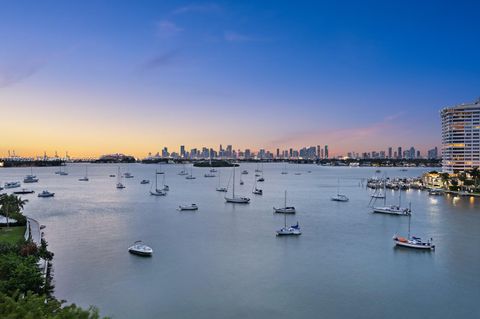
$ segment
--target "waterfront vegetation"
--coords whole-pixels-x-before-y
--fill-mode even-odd
[[[9,214],[11,218],[22,221],[23,226],[3,226],[0,230],[0,318],[10,319],[25,318],[81,318],[90,319],[99,318],[98,310],[93,307],[85,310],[73,304],[64,306],[65,301],[57,300],[53,295],[54,288],[50,268],[53,255],[48,249],[47,242],[43,239],[38,247],[30,238],[25,240],[24,234],[26,229],[25,224],[26,219],[21,212],[26,201],[14,195],[5,195],[0,198],[0,215]]]
[[[477,167],[473,167],[475,168],[465,171],[454,174],[445,173],[447,172],[440,173],[436,171],[432,171],[428,173],[424,176],[424,180],[426,178],[428,184],[432,186],[437,186],[442,188],[447,191],[464,193],[475,194],[480,194],[480,169]]]

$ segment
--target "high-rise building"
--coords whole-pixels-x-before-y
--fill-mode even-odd
[[[280,156],[280,150],[278,147],[276,150],[276,158],[279,158]]]
[[[317,145],[317,153],[316,154],[317,158],[320,158],[320,145]]]
[[[457,105],[452,107],[446,107],[441,110],[442,128],[442,167],[444,172],[453,173],[461,172],[472,168],[480,166],[480,99],[475,102],[471,103]]]
[[[402,151],[402,147],[398,147],[397,153],[398,157],[398,159],[402,159],[402,155],[403,155]]]
[[[392,147],[389,147],[388,150],[388,158],[391,159],[392,159]]]
[[[324,150],[325,148],[325,158],[328,159],[329,158],[329,154],[328,145],[325,145]]]
[[[438,157],[438,149],[436,146],[434,149],[428,150],[428,156],[427,154],[428,159],[437,159]]]
[[[180,156],[183,158],[185,158],[185,147],[186,146],[182,145],[180,147]]]

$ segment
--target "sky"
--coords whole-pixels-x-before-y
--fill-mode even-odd
[[[439,110],[443,107],[476,100],[480,95],[480,29],[478,25],[480,2],[476,1],[187,1],[131,1],[111,0],[45,1],[0,0],[0,156],[6,156],[8,149],[25,156],[70,152],[70,156],[81,157],[120,152],[141,157],[159,151],[165,146],[171,151],[178,151],[180,144],[187,148],[233,144],[235,149],[282,149],[328,144],[333,155],[412,146],[423,151],[439,145],[441,136]]]

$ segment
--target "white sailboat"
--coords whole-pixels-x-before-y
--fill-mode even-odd
[[[377,206],[373,207],[373,213],[389,214],[392,215],[409,216],[411,213],[411,208],[402,208],[401,205],[401,194],[402,192],[400,190],[399,195],[399,204],[397,205],[391,205],[387,206],[386,203],[386,196],[384,199],[384,206]]]
[[[252,191],[253,194],[258,195],[263,195],[263,190],[258,188],[257,189],[257,184],[256,177],[254,177],[254,183]]]
[[[285,189],[284,198],[284,205],[283,207],[277,208],[273,207],[273,209],[275,213],[290,214],[295,214],[296,212],[296,210],[294,206],[287,206],[287,192]]]
[[[119,189],[124,189],[125,187],[122,182],[122,176],[120,172],[120,166],[118,166],[117,181],[116,188]]]
[[[162,182],[163,186],[163,191],[168,191],[170,190],[168,185],[166,184],[165,183],[166,173],[165,175],[164,173]]]
[[[301,232],[300,227],[298,223],[298,221],[296,225],[294,225],[287,227],[286,218],[287,214],[284,214],[284,227],[283,227],[276,232],[276,235],[279,236],[296,236],[301,235]]]
[[[179,206],[178,210],[183,211],[194,211],[198,210],[198,206],[195,204],[191,204],[189,205],[179,205]]]
[[[185,164],[182,163],[182,169],[178,174],[178,175],[183,176],[188,175],[188,173],[186,169],[185,168]]]
[[[191,168],[190,175],[189,173],[187,177],[186,175],[186,179],[191,180],[196,179],[195,175],[194,177],[193,174],[193,168]]]
[[[334,201],[343,202],[347,202],[349,199],[346,195],[342,194],[339,193],[339,178],[338,180],[337,189],[337,193],[336,195],[331,197],[331,200]]]
[[[220,172],[218,174],[218,185],[216,189],[216,191],[221,192],[227,192],[227,188],[226,187],[222,187],[221,185]]]
[[[431,237],[429,241],[424,242],[421,238],[413,236],[411,236],[411,213],[407,216],[409,217],[408,226],[408,236],[407,238],[399,236],[395,234],[393,237],[393,242],[394,240],[395,245],[403,247],[418,249],[426,249],[431,250],[435,249],[435,245],[433,244],[433,240]]]
[[[233,178],[232,193],[232,197],[228,197],[226,196],[223,198],[227,201],[226,202],[232,203],[247,204],[250,202],[250,198],[244,197],[236,197],[235,194],[235,164],[233,167]]]
[[[288,173],[286,166],[286,161],[284,164],[284,168],[282,172],[280,173],[283,175],[289,174]]]
[[[166,192],[164,190],[158,189],[158,175],[156,170],[155,175],[155,188],[154,190],[150,190],[150,194],[156,196],[165,196],[166,194]]]
[[[85,169],[85,175],[84,177],[79,179],[79,181],[89,181],[88,174],[88,167],[86,164]]]
[[[24,178],[23,182],[26,183],[35,183],[39,181],[40,180],[36,177],[38,176],[33,175],[33,169],[31,166],[31,173]]]

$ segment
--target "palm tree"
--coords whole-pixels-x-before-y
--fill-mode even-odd
[[[444,187],[446,187],[448,190],[448,183],[450,179],[450,175],[447,173],[441,173],[440,176],[441,179]]]
[[[475,191],[477,190],[478,186],[478,179],[480,176],[480,171],[478,166],[477,166],[475,167],[474,167],[468,172],[470,176],[474,179],[474,185]]]
[[[13,195],[4,195],[0,197],[0,202],[1,208],[0,210],[2,213],[6,218],[7,223],[7,227],[9,227],[9,217],[11,212],[20,213],[22,209],[23,211],[24,206],[28,201],[29,200],[24,200],[17,196],[12,194]]]

